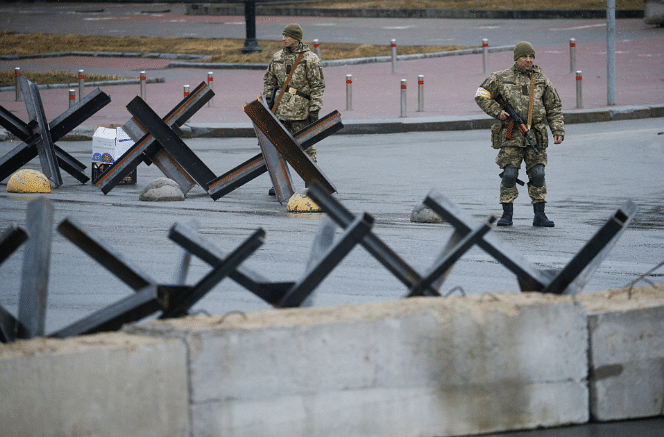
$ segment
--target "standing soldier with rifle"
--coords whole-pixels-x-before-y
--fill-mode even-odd
[[[322,107],[325,84],[321,61],[316,54],[311,51],[308,45],[302,43],[303,29],[297,24],[288,24],[282,32],[283,49],[275,53],[264,76],[264,84],[263,93],[270,108],[277,118],[291,134],[295,133],[319,119],[319,112]],[[313,162],[317,163],[316,149],[314,145],[305,150]],[[269,192],[273,196],[273,188]]]
[[[555,144],[560,144],[564,138],[564,124],[561,101],[555,88],[549,79],[542,72],[539,66],[534,65],[535,49],[529,42],[521,41],[514,48],[514,64],[511,68],[493,73],[479,87],[475,96],[475,100],[479,107],[489,115],[502,121],[491,126],[492,147],[500,150],[495,161],[501,169],[500,202],[503,208],[503,213],[496,226],[512,226],[513,202],[518,196],[517,183],[524,184],[517,178],[521,162],[525,161],[526,171],[529,178],[528,191],[534,210],[533,226],[553,227],[554,223],[545,216],[545,197],[547,192],[544,171],[547,161],[548,134],[546,128],[547,122],[551,130]]]

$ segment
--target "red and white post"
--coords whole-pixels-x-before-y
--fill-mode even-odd
[[[208,72],[207,77],[207,84],[208,86],[212,91],[213,87],[213,83],[214,79],[213,76],[213,72]],[[208,107],[212,107],[213,105],[213,98],[211,98],[208,103]]]
[[[346,78],[346,110],[348,111],[352,110],[352,75],[347,73]]]
[[[582,97],[582,72],[580,71],[576,71],[576,107],[577,109],[581,109],[583,108]]]
[[[393,74],[397,72],[396,64],[397,60],[397,48],[396,41],[395,39],[391,39],[390,45],[391,49],[391,55],[392,61],[391,59],[392,65],[392,72]]]
[[[20,81],[21,74],[20,67],[16,67],[15,70],[15,101],[21,101],[22,97]]]
[[[424,112],[424,76],[419,74],[418,79],[418,112]]]
[[[407,107],[406,100],[407,84],[407,80],[405,79],[401,79],[400,87],[401,97],[401,110],[400,117],[406,117]]]
[[[84,81],[85,79],[84,70],[79,70],[78,73],[79,94],[79,101],[83,98],[84,94]]]
[[[484,74],[488,74],[489,73],[488,60],[488,49],[489,45],[488,43],[488,39],[484,38],[482,41],[483,64],[483,70]]]
[[[140,96],[145,102],[146,100],[146,72],[141,70],[140,75]]]
[[[75,105],[76,99],[76,93],[75,89],[69,89],[69,108],[73,107]]]
[[[574,73],[576,70],[576,43],[574,38],[571,38],[570,41],[569,45],[570,49],[570,73]]]
[[[315,52],[319,59],[322,60],[320,45],[318,38],[313,40],[314,48]]]

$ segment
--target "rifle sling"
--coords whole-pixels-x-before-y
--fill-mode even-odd
[[[290,73],[284,82],[278,95],[276,100],[273,105],[272,109],[272,113],[275,113],[278,106],[281,100],[296,69],[305,52],[301,52],[294,63]]]
[[[530,87],[529,105],[528,110],[527,124],[526,126],[528,130],[530,130],[532,121],[532,116],[534,100],[534,92],[535,76],[535,72],[532,72]]]

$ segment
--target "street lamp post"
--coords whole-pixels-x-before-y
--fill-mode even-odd
[[[244,54],[263,51],[258,44],[256,37],[256,11],[255,0],[245,0],[245,11],[246,33],[246,37],[244,47],[240,50]]]

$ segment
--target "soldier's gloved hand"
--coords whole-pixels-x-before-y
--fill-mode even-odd
[[[315,110],[317,111],[310,111],[308,117],[308,124],[311,124],[319,120],[319,110]]]

